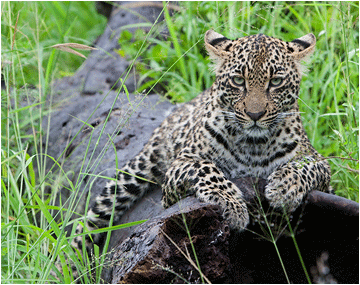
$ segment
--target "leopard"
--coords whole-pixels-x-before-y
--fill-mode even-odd
[[[162,189],[162,206],[167,208],[188,196],[194,196],[202,202],[218,205],[222,210],[222,215],[232,229],[240,232],[245,230],[250,220],[249,210],[243,194],[231,180],[237,178],[250,176],[266,179],[265,196],[271,207],[292,213],[301,205],[308,194],[314,190],[328,192],[331,175],[329,163],[313,147],[304,129],[298,102],[301,78],[306,70],[306,63],[315,50],[316,38],[311,33],[288,42],[262,34],[250,35],[232,40],[212,30],[208,30],[204,36],[205,47],[212,62],[212,70],[215,74],[215,80],[211,87],[200,94],[191,101],[180,106],[157,127],[143,149],[118,172],[113,180],[109,181],[88,211],[84,224],[79,223],[74,231],[77,235],[71,243],[72,247],[81,252],[84,240],[86,249],[101,242],[104,234],[94,234],[90,236],[90,231],[108,226],[113,212],[114,222],[120,219],[124,213],[145,195],[160,185]],[[83,239],[84,225],[87,233]]]

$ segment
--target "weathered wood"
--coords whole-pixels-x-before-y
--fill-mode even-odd
[[[231,267],[228,251],[228,240],[230,233],[229,227],[223,221],[219,207],[214,205],[200,203],[194,198],[187,198],[181,202],[181,211],[173,207],[165,211],[162,215],[139,226],[131,236],[115,249],[112,261],[114,265],[112,283],[182,283],[187,282],[196,283],[201,282],[200,274],[197,269],[192,243],[199,261],[202,273],[208,278],[218,283],[228,282]],[[191,234],[191,244],[187,233],[186,226]]]
[[[310,203],[319,207],[331,208],[335,210],[341,211],[342,214],[345,214],[351,216],[358,216],[359,214],[359,204],[354,201],[341,197],[334,195],[329,194],[318,191],[313,191],[309,194],[308,199],[309,203]]]
[[[184,216],[189,230],[201,270],[204,275],[204,282],[221,283],[283,283],[289,281],[295,283],[305,283],[307,279],[286,221],[281,235],[273,229],[278,249],[287,273],[286,277],[273,243],[269,241],[269,230],[260,223],[249,225],[248,230],[241,233],[230,232],[227,222],[223,220],[219,207],[213,205],[201,203],[193,197],[188,197],[161,214],[136,228],[130,237],[114,248],[112,259],[112,279],[107,281],[114,283],[197,283],[201,281],[187,232],[184,225]],[[325,280],[335,280],[341,283],[357,283],[359,279],[358,267],[358,203],[333,195],[314,191],[309,194],[305,205],[293,214],[291,225],[307,271],[313,281],[322,280],[319,274],[319,261],[326,254],[329,272]],[[252,178],[244,178],[233,181],[243,192],[250,206],[256,207],[260,198],[262,204],[267,206],[263,195],[266,181]]]

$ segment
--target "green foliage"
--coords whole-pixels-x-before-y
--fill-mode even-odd
[[[70,54],[62,53],[59,59],[59,52],[54,52],[51,46],[57,44],[73,42],[89,45],[91,45],[98,35],[102,33],[106,24],[106,18],[96,13],[94,2],[80,1],[76,2],[72,1],[49,1],[33,2],[13,1],[11,2],[2,2],[1,32],[2,36],[1,40],[2,60],[3,64],[10,63],[18,67],[15,71],[14,78],[9,78],[9,83],[18,87],[24,86],[26,84],[32,86],[38,86],[42,84],[38,77],[39,68],[43,72],[47,67],[50,58],[55,57],[56,64],[50,68],[54,78],[72,75],[82,63],[83,59]]]
[[[74,208],[54,207],[54,198],[59,188],[70,187],[73,191],[73,200],[76,195],[77,185],[73,185],[68,178],[68,173],[60,172],[57,177],[51,177],[51,170],[46,172],[46,150],[48,146],[42,125],[43,117],[49,112],[44,107],[45,98],[51,99],[49,86],[52,79],[74,73],[84,60],[71,54],[53,50],[50,46],[61,43],[70,42],[84,43],[88,45],[103,31],[106,19],[96,14],[94,4],[90,2],[17,2],[1,2],[1,41],[2,77],[5,87],[1,92],[1,223],[1,283],[39,283],[58,282],[48,273],[53,272],[58,273],[58,281],[62,283],[70,283],[74,277],[65,270],[63,274],[59,274],[54,262],[59,255],[63,265],[68,265],[64,255],[72,259],[81,268],[80,260],[75,257],[64,231],[66,225],[55,221],[54,214],[58,210],[64,221],[68,221]],[[49,195],[45,189],[51,185],[53,195]],[[56,159],[52,158],[56,165]]]

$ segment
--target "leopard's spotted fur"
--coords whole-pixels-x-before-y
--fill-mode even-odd
[[[205,45],[211,57],[215,62],[216,79],[211,88],[205,91],[192,101],[182,106],[165,120],[154,132],[151,139],[140,153],[126,164],[123,170],[136,176],[119,173],[116,182],[109,182],[88,213],[86,227],[90,230],[107,226],[112,212],[115,192],[115,219],[119,217],[147,192],[151,190],[154,185],[136,177],[142,177],[161,184],[163,189],[163,206],[168,207],[186,195],[194,195],[202,201],[218,204],[222,207],[224,216],[233,229],[243,230],[249,222],[249,214],[241,193],[229,179],[247,176],[259,177],[269,180],[264,194],[274,208],[284,207],[290,212],[295,210],[308,192],[315,189],[323,191],[328,190],[330,179],[330,169],[328,164],[311,145],[302,125],[297,102],[302,71],[301,61],[311,54],[314,49],[316,40],[312,33],[290,42],[286,42],[260,34],[231,40],[211,30],[205,34]],[[82,249],[82,237],[77,237],[72,244],[75,248]],[[99,235],[94,235],[94,242],[99,242]],[[82,227],[78,225],[76,233],[82,232]],[[87,236],[87,245],[92,244]]]

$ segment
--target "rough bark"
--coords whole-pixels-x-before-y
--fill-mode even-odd
[[[112,260],[114,265],[112,283],[182,283],[186,282],[195,283],[202,282],[196,263],[197,257],[202,272],[206,277],[218,283],[228,283],[231,265],[228,250],[228,243],[230,232],[229,228],[223,220],[218,206],[200,203],[194,198],[187,198],[181,202],[181,210],[176,210],[176,207],[172,208],[156,218],[139,226],[133,234],[123,243],[115,248]],[[191,243],[187,233],[191,233]],[[197,254],[195,259],[194,252]]]
[[[183,220],[184,214],[204,278],[204,282],[219,283],[285,283],[289,281],[293,283],[307,283],[306,271],[312,281],[336,281],[340,283],[358,283],[358,203],[337,196],[314,191],[310,193],[306,202],[290,218],[290,226],[282,214],[271,210],[264,199],[263,191],[267,181],[247,178],[234,181],[245,194],[245,198],[254,210],[260,202],[267,216],[258,222],[253,219],[247,230],[241,233],[230,232],[227,223],[221,218],[221,211],[217,206],[201,203],[194,198],[187,198],[137,228],[133,232],[125,241],[115,247],[111,259],[112,269],[106,282],[117,283],[202,283],[197,265],[192,264],[186,256],[195,262],[193,252]],[[300,251],[306,270],[302,267],[294,240]],[[274,244],[271,240],[271,233],[275,239],[280,256],[276,252]],[[277,226],[267,228],[266,220],[269,224],[277,222]],[[280,258],[283,262],[285,268],[281,267]]]

